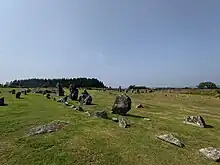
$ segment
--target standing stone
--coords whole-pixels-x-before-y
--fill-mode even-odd
[[[27,90],[25,88],[24,93],[26,96],[27,94]]]
[[[130,97],[125,94],[120,94],[122,95],[118,95],[116,98],[112,107],[112,113],[116,114],[125,115],[126,115],[126,114],[131,108],[131,102],[132,104]]]
[[[156,138],[158,138],[162,140],[175,145],[179,147],[184,147],[184,144],[178,139],[171,134],[164,134],[166,135],[161,135]]]
[[[122,90],[121,86],[119,86],[118,91],[121,92],[122,92]]]
[[[22,92],[17,92],[16,94],[16,98],[19,99],[20,99],[21,93]]]
[[[16,90],[14,89],[10,92],[13,94],[17,93],[16,92]]]
[[[209,159],[215,161],[216,162],[220,162],[220,148],[207,147],[209,148],[204,148],[199,150],[200,154],[201,153]]]
[[[0,100],[0,106],[3,106],[4,104],[4,97],[1,97]]]
[[[187,118],[186,116],[184,123],[193,125],[198,126],[204,128],[205,128],[206,124],[204,119],[200,116],[188,116]]]
[[[140,94],[140,90],[138,88],[136,91],[137,94]]]
[[[64,91],[61,84],[59,82],[56,84],[57,90],[57,96],[64,96]]]
[[[78,99],[78,95],[79,91],[78,90],[74,84],[71,84],[69,88],[70,92],[70,99],[73,100],[77,100]]]
[[[89,94],[85,89],[84,91],[79,98],[79,102],[82,104],[91,105],[92,101],[92,96],[90,95]]]
[[[132,87],[131,93],[134,93],[134,89]]]

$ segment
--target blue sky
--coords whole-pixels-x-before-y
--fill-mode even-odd
[[[220,58],[220,0],[101,0],[0,0],[0,82],[3,82],[15,79],[35,77],[45,78],[64,77],[95,77],[103,81],[106,85],[117,86],[121,85],[126,87],[131,84],[154,86],[194,86],[203,81],[212,81],[220,84],[219,66]]]

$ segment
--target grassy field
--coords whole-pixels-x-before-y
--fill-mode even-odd
[[[209,146],[220,147],[220,100],[213,97],[207,96],[167,93],[167,97],[162,92],[135,94],[128,94],[132,100],[132,109],[129,113],[128,119],[133,123],[130,128],[123,129],[111,120],[99,119],[87,116],[82,112],[73,111],[63,105],[51,100],[48,100],[40,94],[29,94],[26,96],[22,95],[23,99],[15,99],[15,95],[9,94],[7,89],[2,90],[1,95],[5,97],[5,102],[9,105],[0,107],[0,164],[3,165],[91,165],[170,165],[213,165],[217,163],[208,160],[201,155],[198,150]],[[117,115],[110,113],[111,107],[118,92],[111,93],[92,90],[88,92],[93,96],[93,100],[94,105],[83,106],[83,108],[89,111],[104,110],[108,112],[109,117],[117,117]],[[72,124],[57,132],[43,135],[28,137],[25,136],[29,129],[35,126],[45,124],[55,120],[63,120],[71,122]],[[204,129],[190,125],[183,124],[183,118],[189,115],[199,115],[203,116],[207,123],[214,127]],[[180,148],[157,139],[156,136],[165,133],[171,133],[175,135],[185,143],[185,148]],[[140,103],[145,107],[141,109],[136,109],[135,106]],[[145,121],[142,117],[148,117],[152,121]],[[72,102],[74,105],[78,102]]]

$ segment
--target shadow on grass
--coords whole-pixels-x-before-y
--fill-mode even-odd
[[[213,126],[209,125],[205,125],[205,128],[215,128]]]
[[[4,105],[0,105],[1,106],[8,106],[8,104],[2,104]]]
[[[126,114],[128,115],[124,115],[127,116],[137,118],[146,118],[148,117],[136,115],[130,114]]]

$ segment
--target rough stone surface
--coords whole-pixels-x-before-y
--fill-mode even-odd
[[[64,102],[64,105],[69,106],[70,106],[68,102]]]
[[[79,98],[79,102],[82,104],[91,105],[92,103],[92,99],[93,101],[91,94],[90,96],[86,90],[81,94],[81,96]]]
[[[141,104],[139,104],[135,107],[138,108],[143,108],[145,107]]]
[[[130,126],[130,124],[129,124],[127,119],[123,118],[119,118],[119,127],[124,128],[126,128]]]
[[[130,97],[125,94],[120,94],[122,95],[118,95],[115,100],[112,107],[112,113],[116,114],[125,115],[126,115],[126,114],[131,108],[131,102],[132,104]]]
[[[16,94],[16,98],[19,99],[21,95],[21,92],[17,92]]]
[[[199,150],[200,154],[201,153],[209,159],[217,162],[220,162],[220,148],[219,148],[207,147],[209,148],[204,148]]]
[[[3,106],[4,104],[4,97],[1,97],[0,100],[0,106]]]
[[[178,139],[171,134],[164,134],[166,135],[161,135],[157,137],[162,140],[175,145],[179,147],[184,147],[184,144]]]
[[[84,111],[84,109],[80,106],[75,106],[73,107],[72,105],[72,109],[76,111]]]
[[[204,119],[200,116],[188,116],[187,118],[186,116],[184,123],[193,125],[198,126],[204,128],[205,128],[206,124]]]
[[[107,113],[104,111],[98,111],[94,112],[94,117],[100,118],[107,119],[108,117]]]
[[[87,114],[89,116],[91,116],[91,113],[87,111],[84,113]]]
[[[37,135],[47,133],[55,132],[61,129],[69,124],[70,123],[63,121],[58,121],[60,120],[49,123],[45,125],[39,126],[31,129],[28,133],[29,136]]]

